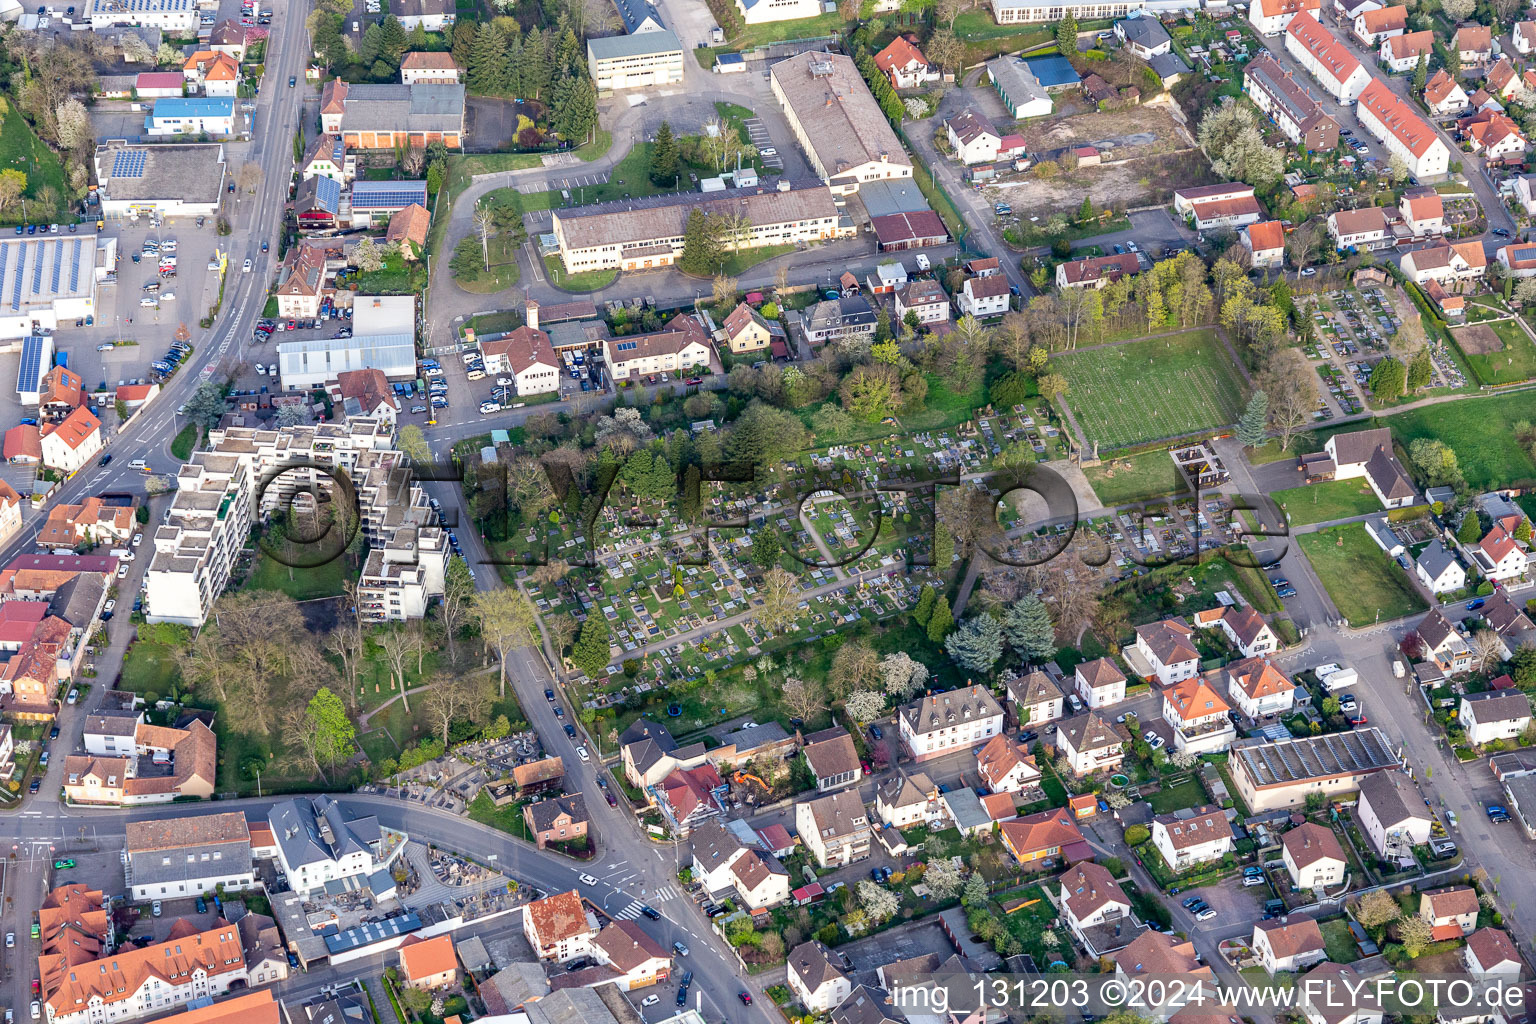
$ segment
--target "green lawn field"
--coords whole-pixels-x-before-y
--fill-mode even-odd
[[[1536,378],[1536,347],[1516,321],[1507,319],[1490,322],[1473,327],[1454,329],[1452,334],[1460,346],[1464,335],[1470,331],[1485,328],[1493,331],[1503,343],[1502,350],[1488,353],[1470,352],[1463,346],[1463,355],[1481,382],[1488,384],[1508,384]]]
[[[1106,460],[1102,465],[1085,469],[1084,474],[1101,502],[1108,508],[1172,494],[1181,494],[1187,491],[1187,484],[1168,451],[1159,449],[1122,460]],[[1119,464],[1123,461],[1131,463],[1129,470]]]
[[[1299,535],[1300,545],[1335,605],[1351,626],[1358,627],[1393,620],[1425,610],[1427,606],[1408,581],[1406,575],[1369,536],[1363,524],[1355,523]]]
[[[1293,527],[1346,518],[1382,510],[1381,504],[1365,481],[1358,479],[1337,480],[1311,485],[1301,486],[1271,493],[1269,497],[1284,508]]]
[[[1061,355],[1054,362],[1071,384],[1066,399],[1089,440],[1113,447],[1180,435],[1233,423],[1241,412],[1245,384],[1227,349],[1211,330],[1199,330],[1177,335]]]
[[[1517,481],[1536,479],[1536,461],[1514,436],[1514,425],[1521,421],[1536,423],[1536,391],[1523,391],[1496,396],[1463,398],[1398,413],[1378,419],[1374,425],[1388,425],[1398,442],[1406,448],[1415,438],[1425,437],[1441,439],[1457,453],[1460,467],[1469,485],[1478,491],[1511,485]]]

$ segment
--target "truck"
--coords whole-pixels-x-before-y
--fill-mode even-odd
[[[1336,664],[1330,664],[1317,667],[1314,671],[1320,682],[1329,693],[1335,693],[1349,688],[1358,685],[1359,681],[1358,673],[1353,669],[1340,666]]]

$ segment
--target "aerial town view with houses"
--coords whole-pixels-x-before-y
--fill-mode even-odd
[[[13,1024],[1527,1024],[1536,985],[1536,199],[1536,8],[1511,0],[76,0],[0,1],[0,381],[0,661],[0,1011]]]

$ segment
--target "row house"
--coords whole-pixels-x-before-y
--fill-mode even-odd
[[[1407,253],[1402,257],[1400,266],[1405,277],[1421,286],[1433,280],[1449,290],[1459,283],[1478,281],[1484,277],[1487,267],[1486,254],[1480,242],[1442,243]]]
[[[1384,82],[1374,79],[1360,95],[1356,110],[1357,119],[1370,134],[1384,144],[1390,154],[1402,157],[1410,173],[1422,180],[1431,180],[1447,174],[1449,168],[1450,150],[1431,126]],[[1404,36],[1387,40],[1387,45],[1408,37]]]
[[[1321,0],[1255,0],[1249,7],[1248,17],[1258,34],[1267,37],[1278,35],[1286,31],[1292,20],[1299,15],[1319,16],[1321,8]]]
[[[1245,91],[1255,105],[1273,121],[1289,141],[1307,151],[1326,152],[1336,149],[1339,138],[1339,123],[1324,110],[1307,88],[1270,56],[1261,56],[1249,62],[1243,69]]]
[[[1342,105],[1352,104],[1372,80],[1370,73],[1344,42],[1336,37],[1309,14],[1300,14],[1291,20],[1286,30],[1286,50],[1301,66],[1309,72],[1329,96]]]

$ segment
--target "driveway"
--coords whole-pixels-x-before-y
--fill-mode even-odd
[[[1074,250],[1098,246],[1108,251],[1116,244],[1124,244],[1128,241],[1135,241],[1139,249],[1151,259],[1158,259],[1165,248],[1191,244],[1193,237],[1166,207],[1152,210],[1137,211],[1129,215],[1131,226],[1126,229],[1085,238],[1073,243]]]

